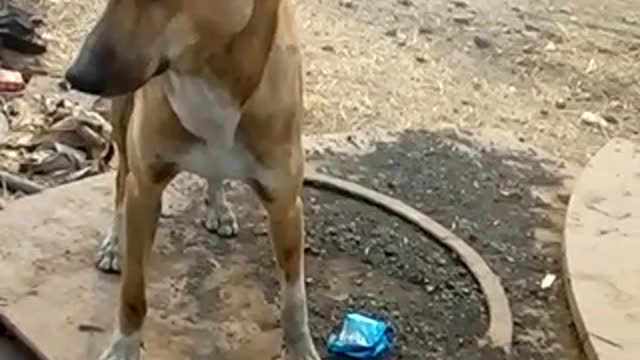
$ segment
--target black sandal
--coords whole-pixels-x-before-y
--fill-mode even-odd
[[[35,31],[36,27],[41,23],[33,15],[22,9],[13,5],[8,4],[8,0],[0,0],[0,39],[4,47],[15,51],[31,55],[39,55],[46,52],[46,45],[39,35]]]

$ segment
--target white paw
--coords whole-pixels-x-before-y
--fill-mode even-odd
[[[286,351],[285,360],[321,360],[310,338],[307,339],[296,344],[286,345]]]
[[[137,332],[129,336],[119,335],[115,336],[114,339],[108,347],[102,354],[98,360],[140,360],[141,335]]]
[[[120,261],[119,242],[117,236],[113,235],[110,232],[101,244],[97,254],[96,263],[96,267],[100,270],[107,273],[120,273]]]
[[[313,342],[308,325],[308,318],[306,300],[306,293],[304,281],[304,272],[302,272],[301,277],[297,282],[285,284],[283,295],[283,304],[281,321],[284,333],[284,342],[286,350],[285,360],[320,360],[319,356]]]
[[[220,237],[232,237],[237,235],[239,228],[235,215],[231,209],[227,206],[221,206],[220,209],[208,208],[207,211],[207,216],[204,225],[208,231],[217,233]]]

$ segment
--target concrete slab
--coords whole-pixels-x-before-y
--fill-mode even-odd
[[[569,205],[565,230],[565,273],[571,306],[588,358],[592,360],[640,360],[640,163],[640,146],[622,139],[613,139],[596,154],[584,170],[574,189]]]
[[[91,271],[96,245],[109,221],[113,173],[102,176],[47,191],[39,195],[10,203],[0,217],[2,244],[0,251],[0,310],[52,360],[79,360],[96,359],[109,337],[115,315],[118,278]],[[243,275],[250,266],[242,256],[229,255],[233,264],[229,269],[225,259],[225,270],[209,271],[213,265],[202,262],[202,258],[191,254],[178,262],[170,260],[189,250],[157,248],[148,293],[152,305],[145,330],[146,358],[160,360],[193,358],[242,359],[270,360],[280,352],[280,336],[277,323],[277,309],[268,303],[252,279]],[[210,302],[220,300],[220,296],[194,298],[202,295],[189,290],[185,278],[199,278],[199,292],[229,281],[222,301],[216,305],[216,313],[201,308],[197,322],[189,319],[198,306],[213,306]],[[180,235],[180,243],[194,241],[190,223]],[[158,233],[159,239],[170,237],[177,230],[165,227]],[[170,203],[180,204],[180,195],[169,194]],[[174,246],[175,242],[161,240],[165,247]],[[193,276],[192,271],[198,271],[201,276]],[[224,313],[234,314],[225,318]]]
[[[37,351],[31,341],[4,316],[0,312],[0,359],[5,360],[47,360],[45,356]]]

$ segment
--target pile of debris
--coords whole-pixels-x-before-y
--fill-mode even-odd
[[[52,185],[73,181],[105,171],[114,154],[114,149],[110,139],[112,129],[111,124],[95,111],[86,109],[63,98],[49,98],[40,96],[40,108],[30,112],[30,104],[19,98],[7,102],[3,108],[1,114],[9,125],[10,131],[0,139],[0,163],[4,171],[5,185],[9,191],[29,193],[33,186],[21,186],[14,175],[14,181],[7,181],[11,174],[19,174],[24,177],[39,180],[41,184]],[[30,184],[26,179],[23,184]],[[0,172],[1,178],[4,172]]]
[[[95,107],[79,105],[65,98],[62,91],[56,91],[52,94],[34,94],[30,89],[37,86],[31,86],[27,90],[27,84],[40,82],[32,81],[32,71],[24,65],[26,58],[43,54],[48,49],[36,31],[44,23],[41,19],[25,10],[4,0],[0,0],[0,200],[38,192],[45,188],[73,181],[105,171],[114,154],[114,149],[110,140],[112,128]],[[95,106],[102,105],[96,101]]]

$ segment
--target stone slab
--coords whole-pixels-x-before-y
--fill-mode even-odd
[[[640,146],[625,140],[613,139],[594,156],[584,170],[574,188],[567,213],[564,250],[565,260],[565,275],[571,305],[577,327],[587,355],[590,360],[640,360]]]
[[[104,234],[110,218],[114,174],[107,174],[50,190],[10,203],[0,216],[2,243],[0,250],[0,311],[28,336],[50,360],[83,360],[96,359],[110,337],[118,294],[118,278],[94,270],[93,261],[98,241]],[[168,240],[176,230],[163,226],[157,237],[165,248],[156,249],[148,289],[151,309],[145,326],[146,358],[155,360],[212,358],[229,360],[238,359],[272,360],[280,351],[280,332],[276,319],[277,309],[266,301],[256,285],[242,271],[251,265],[239,255],[225,258],[225,271],[206,272],[202,259],[182,248],[166,249],[176,243]],[[215,313],[205,310],[213,307],[214,296],[196,298],[184,283],[195,276],[190,271],[200,271],[203,291],[231,281],[223,302],[217,304]],[[190,320],[184,316],[199,305],[203,307],[199,321]],[[179,243],[194,241],[193,230],[179,233]],[[169,194],[170,204],[184,205],[177,194]],[[225,312],[233,314],[233,319],[224,316]],[[229,280],[231,276],[238,276],[240,280]]]

